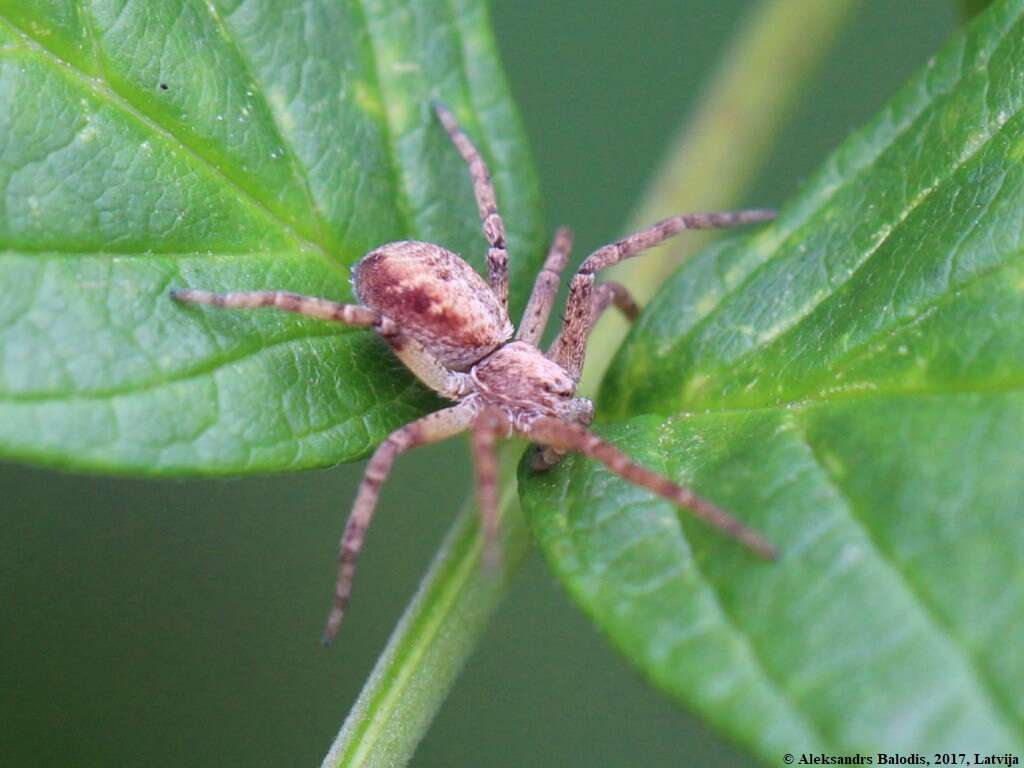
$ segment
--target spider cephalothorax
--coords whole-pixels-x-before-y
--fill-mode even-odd
[[[471,431],[484,536],[493,559],[498,525],[496,439],[517,434],[543,447],[533,461],[537,469],[549,468],[570,450],[600,460],[615,473],[670,500],[732,536],[762,556],[774,557],[774,548],[763,537],[722,510],[666,478],[640,466],[587,429],[594,415],[591,401],[575,396],[590,332],[603,311],[613,304],[632,320],[638,309],[626,290],[615,283],[595,284],[595,272],[650,248],[682,230],[727,227],[769,220],[775,213],[765,210],[681,215],[663,221],[592,253],[573,277],[561,332],[545,353],[539,346],[571,248],[571,234],[564,228],[557,232],[517,331],[509,320],[506,239],[489,172],[482,158],[447,108],[435,103],[436,113],[469,167],[484,233],[489,243],[487,282],[458,256],[435,244],[410,241],[392,242],[372,250],[352,270],[358,306],[278,291],[215,294],[200,290],[177,290],[171,293],[176,300],[235,308],[273,307],[373,330],[383,337],[406,366],[427,386],[456,404],[423,417],[396,430],[376,450],[368,464],[341,541],[334,605],[323,637],[329,642],[337,632],[351,593],[356,561],[382,485],[397,455],[419,445],[435,442],[464,431]]]

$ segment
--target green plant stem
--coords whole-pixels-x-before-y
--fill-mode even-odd
[[[518,506],[515,466],[521,450],[504,451],[502,463],[502,504],[505,561],[498,574],[482,573],[474,504],[467,503],[442,546],[420,588],[397,627],[323,763],[323,768],[406,765],[506,590],[509,580],[524,560],[529,548],[528,534]],[[755,174],[801,87],[817,64],[853,2],[849,0],[763,0],[730,49],[692,121],[671,150],[664,167],[633,220],[646,223],[673,212],[696,207],[711,209],[732,203]],[[641,299],[649,299],[660,280],[677,266],[681,256],[698,247],[691,237],[673,259],[647,258],[628,263],[626,281]],[[583,383],[598,381],[627,329],[603,322],[590,342],[588,370]]]
[[[398,766],[407,763],[507,588],[510,577],[517,571],[529,550],[529,536],[518,505],[515,468],[523,447],[517,442],[504,446],[501,463],[502,477],[509,481],[503,484],[501,499],[503,544],[501,565],[491,573],[481,568],[482,545],[478,532],[476,503],[467,501],[446,537],[418,591],[405,612],[323,763],[324,768]]]

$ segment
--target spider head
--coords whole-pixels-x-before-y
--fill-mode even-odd
[[[576,383],[567,371],[549,359],[538,348],[517,340],[500,347],[473,367],[470,373],[480,396],[488,402],[521,411],[566,418],[576,415],[579,410],[578,398],[574,398]]]

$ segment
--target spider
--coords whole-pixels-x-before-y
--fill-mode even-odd
[[[604,464],[614,473],[686,509],[767,559],[775,558],[776,549],[757,532],[688,489],[637,464],[588,429],[594,414],[592,401],[575,396],[589,334],[603,312],[613,305],[632,321],[639,312],[626,288],[614,282],[594,283],[597,271],[643,252],[683,230],[731,227],[773,219],[776,213],[762,209],[678,215],[590,253],[572,279],[561,330],[546,352],[539,347],[571,249],[572,233],[565,227],[557,230],[517,331],[509,319],[506,235],[490,174],[481,155],[445,104],[433,102],[435,113],[468,167],[487,244],[488,282],[456,254],[436,244],[413,241],[391,242],[369,252],[353,267],[353,287],[360,304],[346,304],[282,291],[214,293],[190,289],[171,291],[171,297],[179,301],[233,308],[270,307],[371,330],[380,335],[406,367],[424,384],[454,404],[395,429],[377,448],[368,463],[341,540],[334,600],[322,638],[327,645],[335,638],[351,595],[356,563],[382,487],[399,453],[470,431],[486,562],[495,563],[499,538],[496,441],[516,434],[540,446],[531,463],[537,471],[552,467],[568,452],[579,452]]]

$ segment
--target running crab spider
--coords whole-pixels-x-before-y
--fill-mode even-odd
[[[352,269],[357,306],[279,291],[215,293],[199,290],[172,290],[171,296],[179,301],[233,308],[272,307],[375,331],[388,343],[398,358],[427,386],[456,404],[413,421],[391,433],[370,458],[341,541],[334,601],[324,632],[325,644],[335,639],[351,594],[357,560],[383,484],[397,456],[413,448],[470,431],[487,560],[497,559],[498,519],[496,440],[517,434],[542,447],[532,462],[539,471],[555,465],[566,452],[578,452],[604,463],[612,472],[669,500],[732,537],[763,558],[774,558],[776,549],[759,534],[707,500],[636,463],[587,429],[594,415],[591,401],[575,396],[589,334],[604,310],[614,305],[631,320],[639,311],[626,289],[615,283],[594,284],[597,271],[643,252],[683,230],[731,227],[770,220],[776,215],[769,209],[673,216],[590,254],[572,280],[561,331],[545,353],[539,346],[571,248],[571,232],[564,228],[557,231],[517,331],[509,320],[506,237],[487,164],[447,107],[435,102],[435,113],[469,168],[484,235],[489,243],[487,283],[457,255],[435,244],[411,241],[390,242],[369,252]]]

